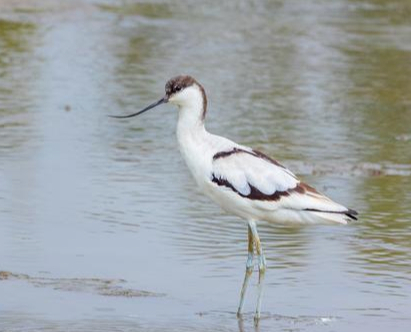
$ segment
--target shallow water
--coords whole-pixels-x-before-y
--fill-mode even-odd
[[[283,227],[264,224],[258,226],[269,265],[259,331],[408,331],[411,325],[411,10],[410,1],[283,1],[183,2],[163,1],[143,3],[128,1],[0,1],[0,272],[0,331],[104,331],[253,331],[252,314],[255,305],[256,275],[248,294],[243,321],[236,320],[235,313],[246,257],[246,227],[243,222],[222,212],[198,192],[180,156],[174,136],[177,113],[168,105],[134,120],[120,121],[108,118],[108,114],[129,114],[162,97],[165,80],[178,73],[191,73],[205,86],[209,98],[208,129],[254,147],[282,161],[305,180],[338,201],[361,212],[360,222],[345,226]]]

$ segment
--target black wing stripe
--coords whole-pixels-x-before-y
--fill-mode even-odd
[[[241,149],[235,148],[231,149],[233,150],[225,151],[221,151],[213,155],[213,161],[217,160],[218,159],[227,157],[233,154],[244,152],[246,152],[246,151]]]
[[[283,197],[289,196],[293,193],[305,194],[307,192],[319,193],[315,189],[304,183],[298,183],[296,187],[290,189],[285,191],[277,191],[272,194],[268,195],[263,193],[255,187],[248,183],[250,189],[250,193],[246,195],[239,192],[228,180],[215,176],[215,174],[212,174],[212,178],[211,180],[219,186],[223,186],[229,188],[240,196],[249,199],[253,200],[266,201],[279,201]],[[354,220],[358,220],[357,219],[358,212],[352,209],[350,209],[343,211],[337,211],[323,210],[311,208],[307,208],[302,211],[308,211],[326,213],[344,214]]]
[[[269,201],[277,201],[283,197],[290,196],[294,192],[301,193],[299,194],[304,194],[306,191],[305,187],[303,183],[299,183],[296,187],[289,189],[285,191],[277,191],[269,195],[265,194],[255,187],[249,183],[248,184],[250,188],[250,193],[246,195],[241,193],[226,179],[216,176],[213,172],[212,176],[211,181],[215,183],[219,186],[223,186],[229,188],[236,193],[242,197],[247,198],[252,200]]]
[[[234,148],[231,150],[225,151],[221,151],[217,153],[212,157],[214,161],[218,159],[227,157],[232,155],[233,154],[242,153],[246,153],[269,162],[275,165],[285,169],[285,167],[275,160],[260,152],[256,150],[249,151],[242,149],[238,148]]]

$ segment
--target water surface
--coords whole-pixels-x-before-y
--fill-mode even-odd
[[[108,114],[129,114],[162,97],[167,78],[184,72],[193,75],[205,86],[209,100],[207,129],[258,149],[282,161],[306,181],[338,201],[361,212],[360,222],[345,226],[282,227],[262,223],[259,228],[269,265],[260,331],[407,331],[411,325],[411,24],[409,1],[245,1],[219,2],[161,1],[149,2],[86,0],[69,1],[0,1],[0,271],[0,331],[36,330],[71,331],[254,331],[252,320],[256,289],[254,276],[242,322],[236,319],[235,313],[246,260],[246,227],[243,221],[225,214],[198,191],[179,154],[174,132],[178,113],[169,105],[126,122],[107,118]]]

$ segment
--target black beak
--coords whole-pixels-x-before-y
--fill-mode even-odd
[[[109,117],[116,118],[130,118],[141,114],[157,106],[168,102],[168,99],[166,95],[165,97],[164,97],[158,101],[148,106],[142,110],[138,112],[128,115],[121,116],[109,115]]]

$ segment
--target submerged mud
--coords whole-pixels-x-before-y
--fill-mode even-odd
[[[16,280],[25,281],[36,287],[49,287],[55,290],[58,290],[74,292],[80,292],[96,294],[107,296],[130,297],[156,297],[165,296],[165,294],[155,293],[147,291],[134,289],[125,287],[127,283],[125,279],[111,279],[89,278],[62,278],[40,277],[35,277],[24,274],[14,273],[7,271],[0,271],[0,281]]]

